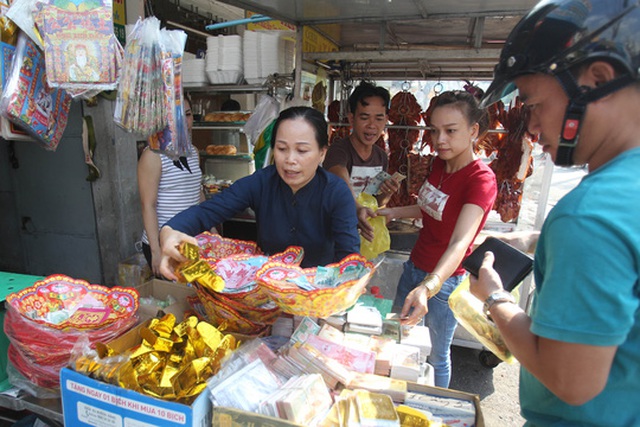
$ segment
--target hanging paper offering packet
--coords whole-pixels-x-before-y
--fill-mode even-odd
[[[124,60],[118,87],[114,116],[114,122],[126,131],[136,133],[146,137],[156,133],[167,126],[160,49],[160,21],[154,17],[150,17],[143,20],[139,19],[131,32],[127,37],[127,42],[124,51]]]
[[[33,141],[32,137],[13,122],[9,121],[6,117],[2,116],[0,119],[0,136],[6,140],[14,141],[12,140]],[[2,84],[0,86],[0,90],[5,84],[11,71],[13,56],[15,52],[15,46],[0,41],[0,72]]]
[[[160,38],[164,102],[164,108],[166,112],[167,125],[162,131],[150,136],[148,141],[151,149],[163,153],[173,159],[188,154],[191,141],[187,127],[184,106],[184,100],[182,92],[182,59],[187,36],[183,31],[161,29]]]
[[[27,131],[48,150],[56,150],[66,127],[71,102],[71,98],[63,89],[53,89],[48,86],[43,55],[32,40],[21,33],[19,36],[11,71],[3,91],[0,101],[0,113]]]
[[[41,2],[37,4],[38,11],[34,13],[36,23],[43,37],[45,58],[49,85],[53,87],[61,87],[75,94],[81,94],[87,91],[111,90],[116,88],[119,75],[119,63],[122,56],[122,48],[114,34],[112,17],[113,13],[111,0],[70,2],[62,2],[51,0],[47,2]]]

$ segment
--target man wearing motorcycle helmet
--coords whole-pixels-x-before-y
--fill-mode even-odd
[[[525,16],[512,31],[502,51],[493,81],[482,102],[489,105],[517,88],[521,98],[530,110],[529,131],[539,134],[539,142],[557,165],[587,164],[589,172],[576,188],[559,201],[545,220],[535,254],[534,270],[536,289],[529,316],[504,291],[493,266],[494,254],[487,252],[478,279],[471,278],[471,290],[485,305],[510,350],[521,363],[520,394],[522,414],[528,425],[625,426],[640,425],[640,380],[640,228],[637,217],[640,206],[640,45],[640,6],[638,0],[544,0]]]

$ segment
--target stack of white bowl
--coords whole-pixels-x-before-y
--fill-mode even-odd
[[[261,78],[260,63],[261,53],[257,46],[259,46],[260,32],[246,30],[243,35],[243,62],[245,79],[249,85],[250,84],[261,83],[262,79]]]
[[[270,31],[245,31],[243,40],[244,48],[243,53],[244,73],[247,83],[252,84],[262,84],[269,75],[276,73],[286,73],[287,69],[285,61],[285,42],[278,32]]]
[[[205,71],[205,65],[206,63],[204,58],[195,58],[191,59],[183,59],[182,74],[183,86],[188,87],[193,87],[202,86],[208,84],[208,80]]]
[[[238,35],[232,35],[226,36],[221,35],[207,37],[206,74],[211,84],[239,84],[243,79],[242,42],[242,38]]]
[[[280,64],[281,68],[280,73],[285,74],[291,74],[295,67],[295,41],[288,39],[281,39],[281,44],[284,46],[279,49],[285,53],[280,57],[281,62]]]

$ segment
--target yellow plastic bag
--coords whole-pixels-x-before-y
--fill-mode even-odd
[[[372,226],[374,231],[374,240],[371,242],[361,236],[361,247],[360,252],[367,260],[371,260],[375,258],[380,254],[390,249],[390,235],[387,227],[386,226],[386,219],[383,215],[379,217],[371,218],[367,219]],[[371,209],[375,212],[378,208],[377,200],[372,195],[365,193],[360,193],[356,200],[361,205]]]
[[[470,282],[468,277],[449,295],[449,305],[455,317],[462,326],[470,333],[484,346],[502,360],[508,363],[512,363],[516,360],[508,349],[497,326],[489,319],[483,311],[483,303],[470,292]]]

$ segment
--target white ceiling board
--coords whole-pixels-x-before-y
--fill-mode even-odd
[[[385,21],[434,18],[447,18],[457,15],[468,17],[477,16],[522,15],[538,2],[534,0],[408,0],[224,0],[223,2],[244,9],[285,20],[292,23],[308,25],[313,25],[321,23],[331,23]]]
[[[457,78],[466,68],[471,78],[490,79],[502,45],[510,31],[524,14],[536,4],[537,0],[292,0],[181,0],[186,3],[233,6],[239,10],[248,10],[299,25],[311,26],[324,35],[324,28],[317,25],[332,23],[339,24],[339,37],[328,37],[339,45],[340,54],[305,53],[305,60],[340,61],[362,64],[358,69],[366,70],[371,76],[382,75],[390,69],[398,68],[397,61],[405,65],[404,76],[424,76],[426,72],[445,78],[449,72]],[[402,78],[401,71],[386,76],[392,78]],[[447,61],[443,62],[437,55],[448,55]],[[378,53],[395,52],[383,55]]]

